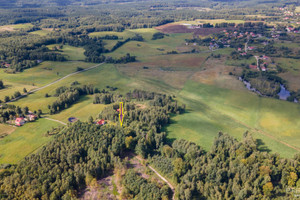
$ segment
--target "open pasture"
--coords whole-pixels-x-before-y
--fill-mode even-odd
[[[45,136],[48,130],[52,130],[50,128],[59,126],[60,125],[56,122],[41,118],[37,122],[27,123],[23,127],[18,127],[14,132],[2,139],[0,139],[0,164],[6,163],[15,164],[17,163],[26,156],[33,152],[39,148],[44,144],[52,139],[50,136]]]
[[[213,85],[209,85],[201,84],[190,81],[186,83],[183,90],[178,93],[178,99],[185,103],[189,109],[187,113],[174,117],[174,124],[171,124],[167,129],[170,138],[192,138],[189,140],[194,141],[208,150],[212,143],[215,136],[218,131],[226,132],[239,139],[245,131],[251,131],[256,139],[261,139],[269,151],[280,153],[283,157],[292,157],[295,153],[299,153],[300,145],[299,130],[300,123],[296,120],[300,117],[300,106],[292,103],[268,98],[261,98],[246,91],[230,90],[217,87]],[[281,141],[292,146],[292,148],[280,142]]]

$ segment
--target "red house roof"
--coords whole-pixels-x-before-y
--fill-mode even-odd
[[[23,120],[25,119],[22,117],[20,118],[16,118],[15,122],[18,123],[19,123]]]
[[[104,125],[105,124],[105,120],[103,119],[100,120],[96,123],[99,125]]]

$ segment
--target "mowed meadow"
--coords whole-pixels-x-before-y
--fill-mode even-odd
[[[167,93],[171,95],[175,95],[179,102],[187,105],[187,112],[172,118],[172,124],[165,128],[169,139],[176,138],[182,138],[192,141],[209,150],[218,131],[226,132],[239,140],[246,131],[251,132],[257,141],[261,150],[280,153],[282,157],[291,157],[300,151],[300,121],[300,105],[269,98],[262,98],[246,90],[242,83],[232,76],[227,75],[236,66],[230,66],[230,61],[226,62],[226,57],[212,58],[206,48],[193,45],[185,45],[185,39],[192,38],[192,33],[176,34],[168,34],[163,39],[151,40],[152,36],[158,30],[152,29],[138,29],[121,32],[111,32],[91,33],[91,37],[110,35],[118,35],[120,41],[140,33],[144,38],[144,42],[130,41],[113,52],[106,54],[106,56],[118,57],[123,56],[127,53],[137,56],[137,62],[124,64],[103,64],[91,70],[73,75],[17,101],[11,104],[23,107],[28,106],[30,111],[42,109],[45,117],[67,123],[70,116],[86,122],[90,115],[97,119],[98,114],[104,109],[105,105],[93,104],[93,95],[88,95],[83,97],[69,108],[55,115],[49,115],[48,105],[54,102],[57,98],[52,96],[57,88],[63,86],[70,86],[74,81],[78,81],[81,85],[91,84],[102,90],[107,86],[118,87],[117,92],[124,94],[130,90],[139,89]],[[83,49],[64,45],[62,51],[69,60],[65,62],[44,62],[35,67],[16,74],[7,74],[1,69],[0,78],[7,87],[0,91],[0,100],[4,99],[5,95],[11,96],[16,91],[22,92],[23,88],[29,90],[44,86],[65,76],[76,71],[78,67],[85,69],[98,64],[83,62],[84,58]],[[33,123],[29,123],[24,126],[11,131],[9,135],[0,140],[0,163],[17,163],[25,156],[36,150],[52,138],[44,136],[46,132],[53,127],[61,126],[60,123],[44,119],[40,119]],[[107,49],[111,49],[117,41],[106,40]],[[220,55],[226,55],[231,49],[220,50]],[[194,49],[202,53],[184,53]],[[166,54],[171,51],[176,51],[180,54]],[[46,98],[46,93],[52,97]],[[0,131],[4,130],[0,126]]]

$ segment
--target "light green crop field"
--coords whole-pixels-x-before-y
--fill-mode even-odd
[[[178,99],[185,103],[189,109],[187,113],[173,118],[174,122],[167,129],[170,138],[185,138],[194,141],[207,150],[209,149],[217,132],[220,131],[228,133],[237,138],[241,138],[244,132],[248,130],[253,132],[255,138],[263,141],[269,150],[280,153],[283,157],[292,157],[295,153],[299,153],[300,145],[299,131],[300,123],[298,120],[300,116],[300,106],[296,104],[269,98],[261,98],[253,94],[246,92],[234,90],[230,90],[188,81],[183,90],[179,92]],[[296,150],[281,143],[279,141],[287,143],[299,149]]]
[[[2,139],[0,139],[0,164],[6,163],[15,164],[19,162],[23,158],[36,150],[47,142],[53,138],[43,135],[53,127],[57,127],[59,124],[55,122],[45,119],[39,119],[37,122],[27,123],[23,126],[17,128],[14,132]]]
[[[35,34],[41,36],[45,36],[52,31],[46,30],[38,30],[36,31],[30,32],[30,34]]]

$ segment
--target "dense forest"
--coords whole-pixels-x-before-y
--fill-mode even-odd
[[[282,197],[286,199],[292,198],[293,193],[285,189],[300,186],[300,156],[296,155],[293,159],[282,158],[278,155],[258,151],[257,144],[250,133],[245,133],[242,141],[238,141],[227,134],[219,133],[210,151],[206,152],[200,147],[193,143],[182,139],[171,142],[166,140],[166,133],[162,131],[164,126],[170,123],[170,113],[179,114],[184,112],[184,105],[180,106],[171,96],[156,93],[135,90],[126,95],[124,128],[113,125],[98,126],[90,122],[78,122],[61,131],[52,142],[43,147],[38,152],[27,157],[18,166],[2,165],[0,173],[0,196],[5,199],[70,199],[76,197],[82,189],[89,185],[92,179],[99,179],[105,176],[112,169],[125,165],[121,158],[129,151],[134,152],[142,157],[147,158],[152,165],[163,174],[169,177],[177,186],[175,191],[177,199],[188,200],[193,198],[208,199],[272,199],[276,197]],[[121,179],[124,189],[122,193],[123,198],[150,199],[165,199],[171,197],[170,189],[166,186],[160,187],[144,179],[131,170],[126,170]],[[111,103],[98,117],[113,122],[118,122],[118,114],[116,110],[119,105]],[[145,103],[146,107],[142,108],[137,107],[133,100],[137,100]],[[64,88],[57,89],[58,94],[64,94]]]

